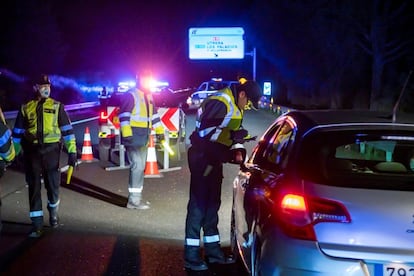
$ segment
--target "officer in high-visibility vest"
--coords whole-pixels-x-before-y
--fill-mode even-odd
[[[29,236],[35,238],[41,236],[43,231],[43,218],[44,214],[42,208],[41,187],[42,178],[45,185],[48,200],[47,207],[49,214],[49,222],[52,227],[59,226],[58,209],[60,201],[59,195],[60,179],[59,165],[61,150],[61,146],[62,140],[65,145],[68,153],[68,165],[75,166],[77,161],[75,136],[71,122],[64,108],[64,105],[50,97],[51,89],[51,84],[47,75],[41,75],[40,78],[34,81],[33,89],[35,93],[35,98],[22,105],[18,112],[13,131],[13,139],[16,150],[16,154],[18,154],[21,146],[23,151],[26,179],[29,189],[30,218],[33,226]]]
[[[163,129],[160,118],[154,110],[154,106],[152,96],[148,86],[148,79],[152,75],[145,71],[137,79],[139,88],[132,88],[121,96],[120,105],[119,117],[121,128],[121,143],[125,146],[130,167],[128,187],[129,196],[126,208],[144,210],[151,208],[149,202],[142,199],[142,195],[144,182],[144,173],[147,156],[147,146],[149,142],[149,136],[153,127],[157,134],[163,133]]]
[[[256,82],[248,81],[231,89],[225,88],[206,98],[198,109],[195,130],[190,136],[191,146],[188,151],[188,161],[191,174],[190,185],[190,195],[187,207],[187,212],[185,232],[184,265],[187,270],[200,271],[209,269],[207,264],[223,264],[228,262],[221,248],[218,227],[218,212],[221,202],[221,187],[223,175],[223,164],[233,159],[233,154],[239,158],[237,162],[242,163],[245,156],[245,150],[242,156],[238,149],[231,151],[232,146],[243,143],[249,139],[248,131],[242,128],[242,122],[244,110],[257,105],[260,95],[260,89]],[[205,261],[200,256],[200,242],[201,229],[203,233],[203,238]]]
[[[0,178],[2,177],[6,169],[6,166],[12,162],[15,157],[15,152],[12,140],[12,133],[10,129],[9,129],[7,125],[1,108],[0,109]],[[0,199],[0,233],[2,228],[1,215],[1,207],[2,203],[1,200],[1,196]]]

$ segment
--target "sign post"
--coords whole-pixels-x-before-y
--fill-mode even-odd
[[[246,52],[245,55],[249,55],[252,56],[253,62],[252,60],[252,65],[253,69],[252,67],[253,77],[253,81],[256,81],[256,48],[252,48],[254,49],[250,52]]]

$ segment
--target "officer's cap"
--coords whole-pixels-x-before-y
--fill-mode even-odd
[[[41,75],[34,79],[34,81],[33,81],[35,85],[43,85],[48,84],[50,85],[51,83],[49,78],[48,75],[44,74],[41,74]]]

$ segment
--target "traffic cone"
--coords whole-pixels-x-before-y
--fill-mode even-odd
[[[94,161],[92,147],[90,134],[89,129],[89,127],[86,127],[83,144],[82,150],[81,161],[86,162],[90,162]]]
[[[149,139],[149,144],[147,154],[147,159],[144,173],[144,177],[154,178],[158,177],[162,177],[162,176],[159,171],[158,168],[154,138],[155,133],[152,129]]]

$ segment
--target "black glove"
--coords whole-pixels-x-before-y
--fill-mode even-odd
[[[75,167],[77,163],[77,154],[75,153],[69,153],[68,156],[68,165],[71,166]]]
[[[246,141],[245,138],[246,137],[248,136],[248,131],[244,129],[238,129],[240,130],[232,131],[231,134],[231,138],[234,142],[235,143],[239,143],[241,144],[245,142]]]
[[[247,137],[243,140],[248,141],[256,141],[257,137],[258,136],[249,137],[251,136]]]
[[[129,137],[122,137],[122,144],[127,147],[128,146],[132,146],[133,144],[133,137],[131,136],[127,136]]]

